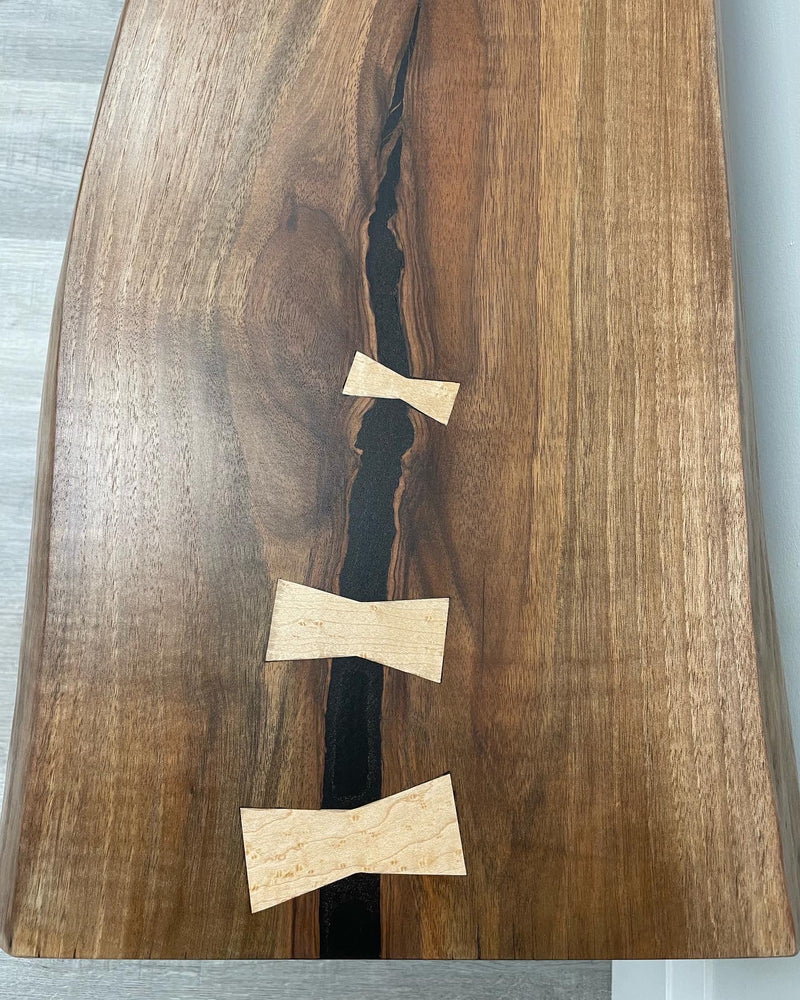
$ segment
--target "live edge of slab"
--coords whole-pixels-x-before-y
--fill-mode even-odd
[[[537,0],[267,0],[128,0],[104,87],[56,305],[42,414],[30,576],[0,857],[2,943],[18,956],[272,958],[365,954],[390,958],[658,958],[779,955],[796,951],[798,794],[762,535],[746,354],[737,348],[711,0],[542,3]],[[239,809],[355,808],[451,774],[467,876],[365,875],[251,914]],[[362,602],[450,598],[441,684],[357,659],[264,663],[272,596],[279,578]],[[447,427],[397,400],[342,395],[356,350],[405,378],[444,380],[460,385]]]

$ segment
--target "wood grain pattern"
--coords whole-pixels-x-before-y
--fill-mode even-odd
[[[711,0],[540,3],[356,0],[353,4],[128,0],[95,129],[55,312],[43,412],[28,602],[0,863],[3,943],[18,954],[136,957],[312,957],[320,953],[321,915],[313,893],[253,915],[249,912],[237,808],[319,808],[325,795],[329,724],[359,688],[352,675],[332,704],[325,672],[263,662],[274,583],[295,581],[359,600],[370,521],[360,479],[386,454],[381,482],[393,485],[390,518],[376,519],[386,600],[451,596],[442,686],[390,670],[379,687],[380,759],[367,762],[385,797],[451,771],[468,877],[384,876],[379,880],[380,954],[395,957],[630,957],[780,954],[795,949],[797,795],[754,491],[754,449],[740,418]],[[355,350],[410,378],[445,373],[462,387],[447,429],[396,403],[341,396]]]
[[[346,395],[376,397],[402,400],[446,426],[449,420],[458,390],[458,384],[428,379],[409,379],[389,369],[360,352],[356,352],[342,392]]]
[[[441,681],[449,600],[445,598],[407,601],[377,602],[359,602],[279,579],[277,585],[266,655],[266,661],[318,659],[336,657],[357,656],[437,682]]]
[[[358,872],[378,873],[464,876],[466,872],[450,775],[444,776],[352,810],[240,809],[251,905],[254,913]]]
[[[0,369],[0,455],[5,485],[0,502],[0,561],[4,569],[0,583],[0,769],[4,773],[14,706],[35,471],[36,431],[51,312],[69,224],[68,215],[62,231],[53,230],[53,218],[74,206],[83,165],[63,156],[63,118],[86,133],[85,153],[110,44],[122,4],[120,0],[6,0],[0,7],[0,63],[10,79],[0,80],[0,94],[16,96],[15,113],[8,119],[0,118],[0,173],[7,178],[23,161],[52,188],[21,240],[9,238],[18,225],[16,216],[0,209],[0,326],[4,331]],[[512,1000],[541,992],[551,1000],[609,1000],[611,993],[610,963],[453,963],[305,962],[91,961],[10,959],[0,951],[0,1000],[51,1000],[55,996],[79,997],[83,1000],[143,1000],[157,996],[203,1000],[248,1000],[256,994],[264,1000],[346,1000],[424,996],[432,1000],[466,1000],[499,994]],[[43,107],[42,90],[53,97],[52,88],[74,97],[74,89],[62,81],[96,80],[92,102],[72,100],[64,109],[52,99]],[[25,75],[36,87],[19,87],[14,81]],[[20,200],[27,198],[24,185],[16,191]],[[55,197],[60,211],[49,211]]]

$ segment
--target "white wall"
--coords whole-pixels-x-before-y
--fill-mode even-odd
[[[800,0],[717,0],[726,147],[736,250],[741,270],[742,323],[750,349],[765,524],[777,618],[796,744],[800,748]],[[614,963],[614,1000],[800,1000],[800,958],[703,962]]]

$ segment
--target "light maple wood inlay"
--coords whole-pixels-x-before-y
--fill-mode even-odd
[[[303,660],[336,657],[356,656],[437,682],[441,680],[449,602],[447,598],[368,602],[356,601],[280,579],[277,584],[266,654],[266,661]]]
[[[465,875],[466,871],[451,781],[449,774],[353,810],[240,809],[251,905],[254,913],[358,872],[407,875]]]
[[[406,378],[360,352],[356,352],[343,391],[344,395],[400,399],[446,426],[450,417],[459,387],[458,383],[424,379]]]

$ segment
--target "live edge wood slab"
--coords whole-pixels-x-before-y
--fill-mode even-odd
[[[2,935],[15,955],[139,957],[636,958],[790,954],[796,947],[798,796],[762,537],[745,357],[737,348],[711,0],[157,0],[128,0],[103,93],[59,290],[43,404],[31,567],[10,771],[2,825]],[[450,774],[467,875],[360,874],[251,914],[239,810],[356,809]],[[363,602],[450,598],[441,683],[356,658],[264,663],[278,579]],[[460,385],[447,427],[400,400],[342,394],[356,351],[402,376]]]

